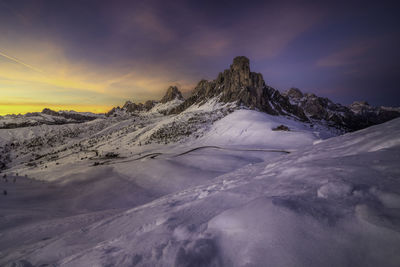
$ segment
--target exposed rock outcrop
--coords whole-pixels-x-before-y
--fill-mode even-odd
[[[245,57],[241,56],[235,58],[230,68],[220,73],[216,79],[212,81],[203,80],[198,83],[190,97],[180,105],[171,111],[171,113],[177,113],[181,112],[193,104],[200,104],[206,102],[209,98],[218,97],[221,102],[226,103],[233,102],[250,108],[255,109],[274,115],[292,115],[302,120],[308,120],[300,108],[291,104],[288,99],[284,97],[276,90],[266,85],[264,80],[262,74],[250,71],[249,59]]]
[[[315,123],[322,123],[339,128],[345,131],[352,131],[360,129],[376,124],[381,123],[400,116],[400,109],[379,107],[372,107],[365,102],[356,102],[347,107],[333,102],[327,98],[319,97],[314,94],[306,93],[301,92],[298,88],[292,88],[282,94],[277,90],[267,85],[264,80],[262,74],[251,72],[249,59],[243,56],[235,57],[229,68],[220,73],[215,80],[210,81],[202,80],[197,84],[193,91],[191,96],[185,100],[176,86],[169,86],[165,95],[160,102],[164,104],[176,99],[183,101],[180,105],[179,102],[160,113],[165,114],[178,114],[194,104],[201,105],[211,99],[217,99],[217,101],[224,103],[235,103],[238,107],[243,106],[251,109],[255,109],[273,115],[280,115],[289,116],[298,120]],[[132,113],[144,111],[149,111],[158,102],[154,101],[148,101],[144,104],[137,104],[129,101],[125,103],[122,109],[118,108],[109,112],[109,115],[114,113],[118,110],[120,110]]]
[[[53,116],[60,116],[60,115],[59,113],[48,108],[44,108],[42,111],[43,114],[45,114]]]
[[[126,110],[126,111],[131,113],[135,112],[146,111],[145,105],[141,103],[136,104],[136,103],[130,101],[126,101],[122,109]]]
[[[164,96],[160,101],[162,103],[166,103],[175,99],[184,100],[182,94],[176,86],[170,86],[167,90],[165,95]]]
[[[118,107],[114,107],[113,109],[106,113],[106,116],[112,116],[112,115],[116,116],[116,114],[121,112],[124,113],[130,113],[132,114],[142,112],[150,111],[156,104],[160,103],[165,104],[176,99],[183,101],[184,99],[181,92],[179,90],[176,86],[171,86],[167,89],[166,93],[160,101],[150,100],[149,100],[144,103],[135,103],[132,101],[126,101],[122,108]]]
[[[349,106],[345,106],[332,102],[330,99],[316,96],[315,94],[305,93],[303,94],[298,88],[292,88],[282,94],[289,99],[291,103],[302,109],[309,119],[319,121],[323,120],[336,127],[349,131],[354,131],[377,124],[382,123],[400,116],[400,109],[396,108],[375,107],[370,106],[367,102],[363,101],[359,102],[355,102]]]
[[[301,93],[300,89],[296,88],[290,88],[290,89],[283,93],[286,96],[292,99],[300,99],[304,96],[302,92]]]
[[[44,114],[53,116],[58,117],[62,117],[66,119],[72,120],[75,122],[83,122],[93,120],[97,118],[96,114],[90,115],[86,113],[80,113],[72,111],[59,111],[57,112],[52,110],[48,108],[44,108],[41,113]],[[29,113],[25,115],[28,116],[36,116],[36,114],[34,113]]]
[[[290,128],[284,125],[281,125],[277,126],[278,127],[271,129],[274,131],[290,131]]]

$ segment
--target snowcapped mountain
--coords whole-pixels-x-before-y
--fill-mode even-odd
[[[282,94],[289,99],[291,103],[301,108],[310,121],[320,122],[321,120],[329,122],[330,125],[343,128],[347,131],[352,131],[361,129],[373,125],[385,122],[400,116],[400,108],[374,107],[365,102],[355,102],[349,106],[344,106],[333,102],[327,98],[318,97],[314,94],[307,93],[303,94],[298,88],[292,88]]]
[[[178,114],[193,106],[198,107],[210,101],[218,102],[222,104],[230,104],[230,108],[246,108],[253,109],[273,115],[291,117],[303,122],[333,127],[345,132],[358,130],[396,118],[400,116],[400,108],[376,107],[369,106],[366,102],[355,102],[348,107],[333,102],[326,98],[319,97],[314,94],[303,94],[298,88],[292,88],[282,94],[277,90],[267,85],[264,80],[262,74],[250,71],[250,63],[248,58],[242,56],[234,58],[230,68],[220,73],[214,81],[201,80],[197,85],[188,99],[184,99],[177,87],[172,86],[168,88],[166,94],[160,102],[150,100],[143,104],[136,104],[128,100],[122,108],[117,107],[111,110],[107,115],[135,114],[141,112],[148,112],[158,103],[166,104],[172,100],[176,100],[165,109],[157,111],[163,114]]]
[[[0,266],[263,266],[267,263],[273,266],[397,266],[400,261],[396,248],[400,246],[400,186],[399,181],[400,129],[399,108],[370,107],[367,103],[357,102],[347,107],[293,88],[282,93],[266,85],[261,74],[250,72],[249,59],[237,56],[231,66],[212,81],[201,81],[186,100],[176,87],[170,86],[162,100],[137,103],[129,101],[104,115],[46,110],[39,113],[4,117],[0,119],[0,193]],[[355,131],[355,130],[392,119],[386,123]]]
[[[33,126],[42,125],[57,125],[71,123],[80,123],[90,121],[103,116],[99,114],[70,111],[59,111],[57,112],[47,108],[46,108],[41,112],[28,113],[23,115],[10,115],[0,116],[0,129],[9,128],[16,128]]]
[[[170,112],[170,110],[182,103],[184,99],[179,89],[175,86],[170,86],[167,90],[163,98],[159,101],[149,100],[144,103],[139,103],[137,104],[133,102],[129,101],[125,102],[122,108],[118,107],[112,109],[105,115],[110,116],[115,116],[127,114],[131,115],[137,113],[143,112],[147,112],[151,111],[152,113],[156,112],[157,113],[165,114]]]
[[[272,115],[288,115],[293,116],[301,120],[308,120],[300,109],[296,105],[291,105],[288,99],[283,97],[278,91],[266,85],[261,73],[250,72],[250,64],[248,59],[242,56],[234,58],[233,62],[230,68],[219,74],[216,80],[210,81],[203,80],[198,83],[191,96],[180,105],[171,111],[171,113],[179,113],[194,104],[201,104],[206,102],[210,99],[214,98],[223,103],[234,103],[240,106],[244,106],[252,109],[256,109]]]

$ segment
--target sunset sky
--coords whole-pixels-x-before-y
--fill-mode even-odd
[[[0,114],[40,111],[45,107],[66,110],[105,112],[114,106],[121,105],[128,99],[139,102],[151,99],[160,99],[169,85],[178,85],[184,93],[190,91],[200,79],[215,79],[218,73],[228,67],[235,56],[243,55],[250,58],[252,71],[261,72],[267,84],[281,91],[294,87],[326,97],[343,104],[349,104],[356,100],[365,100],[374,105],[400,106],[400,24],[398,7],[385,1],[301,1],[127,1],[77,0],[71,1],[53,0],[0,0]]]

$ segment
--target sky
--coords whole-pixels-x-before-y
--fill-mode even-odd
[[[58,110],[104,112],[129,100],[141,102],[151,99],[160,99],[169,85],[175,85],[188,95],[200,79],[214,80],[220,72],[229,67],[234,56],[248,56],[251,70],[262,74],[267,84],[281,91],[293,87],[328,98],[343,104],[349,104],[357,100],[364,100],[373,105],[400,106],[400,30],[399,8],[394,1],[346,1],[190,1],[161,1],[77,0],[73,1],[53,0],[0,0],[0,115],[40,111],[46,107]]]

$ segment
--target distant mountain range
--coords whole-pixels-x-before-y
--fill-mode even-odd
[[[182,103],[170,109],[166,114],[177,114],[185,110],[194,105],[201,105],[214,98],[223,103],[235,103],[238,108],[244,107],[245,108],[255,109],[272,115],[289,116],[304,122],[319,123],[323,122],[331,126],[347,131],[353,131],[391,120],[400,116],[400,108],[382,107],[375,107],[371,106],[366,102],[355,102],[349,106],[345,106],[332,102],[330,99],[316,96],[315,94],[305,93],[296,88],[292,88],[282,93],[266,84],[261,73],[250,72],[250,63],[248,58],[241,56],[235,58],[230,68],[222,71],[214,81],[201,80],[194,89],[190,97],[184,100],[182,95],[178,88],[173,86],[168,88],[166,94],[160,102],[164,103],[178,98]],[[115,114],[117,110],[121,110],[131,113],[146,111],[150,110],[159,102],[150,100],[144,103],[135,104],[129,101],[121,108],[115,108],[106,114],[109,116]]]
[[[70,123],[80,123],[90,121],[105,116],[101,114],[96,114],[88,112],[62,111],[54,111],[50,109],[46,108],[41,112],[35,112],[29,113],[22,115],[20,114],[16,115],[14,114],[10,115],[0,116],[0,129],[11,129],[15,128],[36,126],[45,124],[46,125],[60,125]]]
[[[235,57],[230,67],[219,74],[215,80],[210,81],[202,80],[198,83],[189,97],[185,100],[182,94],[176,86],[170,86],[161,101],[149,100],[144,103],[135,103],[129,100],[121,107],[115,107],[104,115],[107,117],[114,116],[128,116],[151,111],[166,115],[178,114],[195,105],[200,106],[209,101],[214,100],[221,103],[231,103],[237,108],[243,108],[252,109],[278,116],[287,116],[303,122],[322,124],[345,131],[353,131],[391,120],[400,116],[400,108],[370,106],[367,102],[355,102],[348,106],[335,103],[327,98],[319,97],[314,94],[304,93],[296,88],[292,88],[282,93],[266,84],[261,73],[251,72],[249,59],[243,56]],[[61,111],[57,112],[46,108],[41,112],[30,113],[23,115],[7,115],[0,118],[0,128],[14,128],[32,126],[44,124],[51,125],[56,124],[81,123],[105,116],[101,114],[83,113],[68,111]]]

